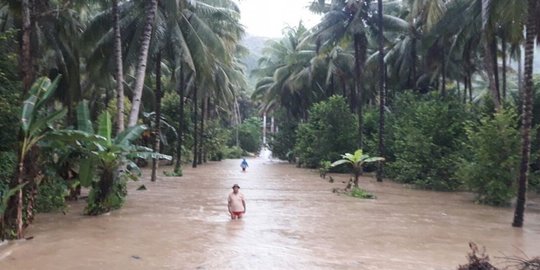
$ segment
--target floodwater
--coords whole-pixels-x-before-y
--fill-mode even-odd
[[[72,204],[67,214],[40,214],[27,233],[33,240],[14,242],[0,246],[0,270],[51,269],[261,269],[455,269],[460,264],[465,264],[469,240],[485,247],[490,257],[498,266],[504,266],[503,256],[540,256],[540,212],[528,210],[523,230],[510,227],[513,211],[509,208],[496,208],[472,204],[472,195],[465,193],[441,193],[409,189],[390,182],[378,183],[368,176],[360,180],[360,184],[378,197],[373,200],[364,200],[331,193],[333,187],[345,187],[346,175],[333,175],[335,182],[331,183],[320,178],[317,172],[262,158],[248,160],[250,166],[245,174],[240,171],[240,159],[208,163],[196,169],[186,168],[184,177],[160,177],[156,183],[150,183],[147,179],[130,183],[128,201],[123,209],[98,217],[81,216],[83,203]],[[238,183],[246,197],[247,211],[244,219],[232,221],[228,217],[226,199],[234,183]],[[148,191],[135,191],[140,184],[146,184]],[[162,170],[173,170],[170,166]]]

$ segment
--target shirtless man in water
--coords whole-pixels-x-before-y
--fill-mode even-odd
[[[244,198],[244,195],[240,192],[239,191],[240,187],[236,184],[234,184],[232,188],[233,188],[233,192],[230,193],[228,197],[228,210],[232,219],[240,219],[246,211],[246,206]]]

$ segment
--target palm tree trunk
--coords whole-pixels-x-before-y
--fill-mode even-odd
[[[112,0],[112,8],[114,39],[114,47],[115,69],[116,88],[117,106],[116,125],[117,123],[117,134],[124,130],[124,91],[123,84],[124,80],[123,75],[123,71],[122,48],[121,43],[120,18],[118,6],[118,0]]]
[[[21,54],[21,67],[23,82],[23,97],[25,97],[29,90],[32,84],[33,80],[34,72],[32,63],[31,50],[31,7],[30,0],[21,0],[22,26],[22,31]]]
[[[379,59],[379,101],[379,120],[378,141],[379,139],[378,148],[380,157],[385,157],[384,133],[385,127],[385,113],[384,115],[386,97],[385,84],[385,71],[386,69],[384,63],[384,36],[381,34],[378,41]],[[382,34],[384,30],[383,17],[383,9],[382,0],[378,0],[378,8],[379,30]],[[378,164],[376,177],[378,182],[383,182],[383,163],[379,162]],[[415,86],[415,77],[414,64],[413,65],[413,80]],[[413,63],[415,62],[413,59]]]
[[[491,47],[493,66],[493,72],[497,91],[497,95],[499,99],[499,101],[501,101],[501,97],[500,84],[499,78],[498,59],[497,53],[498,51],[497,40],[496,36],[493,36],[491,43]]]
[[[16,200],[16,231],[17,239],[21,239],[24,237],[23,226],[23,188],[22,188],[17,191]],[[20,161],[18,165],[17,180],[17,185],[20,185],[24,183],[24,178],[23,180],[24,174],[24,156],[20,158]]]
[[[518,72],[517,76],[518,82],[518,92],[520,96],[522,95],[523,87],[523,71],[522,54],[520,49],[519,55],[517,60]]]
[[[528,0],[528,9],[529,11],[526,28],[524,76],[523,106],[522,123],[521,129],[522,135],[522,146],[517,201],[512,226],[517,227],[523,227],[526,193],[528,180],[528,176],[531,142],[531,138],[530,134],[532,121],[532,110],[533,88],[532,76],[533,74],[534,47],[534,41],[536,34],[535,15],[532,11],[536,10],[537,0]]]
[[[485,47],[485,53],[484,60],[486,67],[486,72],[488,77],[489,83],[489,88],[491,92],[491,95],[493,103],[497,111],[500,107],[500,100],[494,76],[494,69],[492,59],[492,53],[489,44],[487,44],[483,47]]]
[[[446,62],[445,51],[444,40],[441,47],[442,59],[442,63],[441,67],[442,79],[441,92],[441,96],[444,97],[446,96]]]
[[[177,91],[180,97],[179,102],[179,110],[178,127],[177,150],[177,157],[175,167],[175,174],[179,174],[181,170],[182,150],[183,141],[184,121],[184,95],[185,91],[184,77],[182,65],[180,65],[179,72],[179,79],[180,81],[177,87]]]
[[[472,91],[473,93],[472,82],[472,73],[469,72],[468,80],[469,96],[469,102],[472,103],[473,101],[473,96]]]
[[[201,102],[201,117],[200,121],[199,138],[199,149],[197,158],[197,162],[198,164],[202,164],[203,163],[204,141],[204,133],[206,112],[206,108],[207,104],[206,101],[206,97],[204,97]]]
[[[356,84],[356,89],[358,97],[355,101],[356,105],[356,109],[358,117],[358,149],[362,149],[363,145],[363,104],[364,102],[363,97],[362,76],[363,78],[364,67],[366,59],[367,41],[365,34],[354,34],[355,60],[355,66],[356,76],[355,80]]]
[[[328,92],[328,96],[332,96],[334,95],[335,87],[335,83],[334,74],[331,74],[330,89],[329,94]]]
[[[484,34],[483,41],[484,51],[484,55],[483,59],[485,64],[485,70],[487,74],[489,83],[489,87],[491,94],[492,100],[496,110],[499,110],[500,106],[500,98],[498,94],[498,90],[494,76],[493,55],[492,46],[490,46],[492,42],[491,38],[492,38],[488,28],[487,23],[489,21],[490,5],[491,0],[481,0],[482,9],[481,13],[482,19],[482,30]]]
[[[197,119],[197,91],[198,91],[196,83],[195,83],[193,92],[192,111],[193,109],[193,122],[194,126],[193,135],[193,156],[192,167],[195,168],[197,167],[198,147],[198,139],[197,124],[198,126]]]
[[[416,37],[413,37],[412,42],[411,56],[412,60],[412,65],[411,70],[412,68],[412,88],[415,92],[417,90],[417,86],[416,82],[417,78],[417,66],[416,59],[417,55],[416,48]],[[384,49],[384,36],[379,38],[383,40],[383,51]],[[383,29],[383,24],[384,23],[380,22],[380,28]]]
[[[138,119],[143,89],[146,70],[147,59],[149,46],[150,44],[153,25],[157,8],[157,0],[149,0],[148,5],[146,9],[146,15],[145,26],[144,31],[141,37],[141,45],[138,60],[137,68],[135,78],[136,79],[135,84],[133,91],[132,109],[131,110],[128,123],[128,127],[136,126]]]
[[[153,152],[158,153],[160,152],[160,136],[161,114],[161,100],[162,96],[161,83],[161,52],[158,52],[156,58],[156,87],[155,96],[155,118],[156,116],[154,132],[155,140],[153,147]],[[158,165],[158,161],[155,157],[152,160],[152,168],[151,181],[154,182],[156,181],[156,173]]]
[[[507,89],[506,75],[507,71],[507,57],[506,52],[507,46],[506,41],[504,37],[502,37],[502,42],[501,40],[502,46],[502,59],[503,57],[502,66],[502,97],[503,103],[506,99]]]

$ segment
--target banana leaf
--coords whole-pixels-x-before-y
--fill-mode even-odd
[[[92,186],[91,185],[94,177],[95,167],[94,163],[92,159],[88,158],[89,159],[83,159],[80,161],[79,170],[79,179],[81,186],[86,187]]]
[[[78,130],[84,131],[90,133],[95,133],[93,129],[90,117],[90,115],[88,107],[88,100],[84,100],[78,105],[77,110],[77,126]]]
[[[0,194],[0,216],[4,216],[3,215],[7,207],[8,201],[14,194],[24,187],[27,183],[22,183],[24,184],[21,184],[12,189],[8,190],[5,194]]]
[[[44,79],[43,79],[45,83],[42,84],[42,88],[43,94],[38,94],[39,100],[36,105],[36,108],[39,109],[43,106],[43,104],[47,102],[53,95],[56,90],[60,80],[61,76],[62,75],[60,75],[55,78],[55,80],[51,83],[49,79],[45,77]]]
[[[33,135],[38,133],[47,127],[51,127],[54,122],[63,118],[67,113],[67,109],[63,109],[55,112],[46,116],[45,118],[41,119],[34,119],[36,124],[32,124],[29,128],[29,132],[28,133],[29,135]]]
[[[128,128],[116,136],[115,140],[115,144],[118,144],[129,145],[129,143],[138,138],[139,138],[143,131],[144,131],[148,128],[144,125],[138,125]]]
[[[31,95],[29,98],[24,101],[22,110],[21,119],[21,127],[23,131],[23,132],[28,133],[30,127],[33,121],[34,112],[35,104],[39,98],[35,95]]]
[[[108,111],[105,111],[99,115],[98,120],[98,135],[105,137],[107,140],[109,145],[112,143],[111,138],[112,130],[112,126],[111,117]]]

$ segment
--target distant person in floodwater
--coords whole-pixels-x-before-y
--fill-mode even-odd
[[[247,167],[248,167],[248,163],[247,163],[246,159],[242,159],[244,160],[242,161],[240,166],[241,166],[243,172],[245,172]]]
[[[232,188],[233,188],[233,192],[231,192],[228,196],[228,210],[231,217],[231,219],[240,219],[245,214],[246,210],[246,205],[245,201],[244,196],[241,192],[239,192],[240,187],[236,184],[234,184]]]

